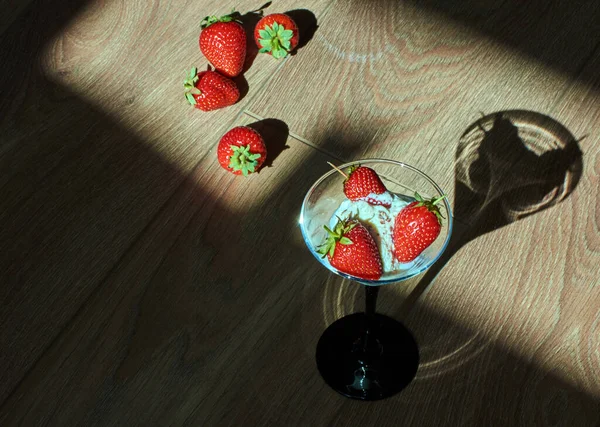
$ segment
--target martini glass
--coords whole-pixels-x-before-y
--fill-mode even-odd
[[[438,206],[444,218],[440,234],[434,242],[413,261],[392,273],[384,273],[379,280],[367,280],[347,274],[336,269],[317,251],[328,235],[323,225],[329,226],[340,204],[347,199],[343,191],[344,176],[332,169],[316,181],[306,194],[301,209],[300,226],[306,245],[319,262],[333,273],[362,285],[365,290],[365,311],[348,315],[337,320],[324,331],[317,345],[316,358],[319,371],[326,383],[336,391],[347,397],[362,400],[379,400],[396,394],[408,385],[416,374],[419,362],[418,346],[410,333],[399,321],[375,312],[379,287],[409,279],[426,271],[441,255],[448,244],[452,229],[452,216],[449,202],[446,197]],[[424,173],[413,167],[397,161],[380,159],[368,159],[345,164],[338,167],[344,171],[357,164],[376,170],[389,192],[394,193],[407,203],[415,200],[414,195],[418,193],[426,199],[442,197],[444,193],[436,183]]]

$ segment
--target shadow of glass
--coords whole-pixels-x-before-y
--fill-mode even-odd
[[[507,111],[484,117],[468,129],[462,136],[457,149],[455,168],[456,198],[454,208],[455,217],[470,224],[471,239],[551,207],[562,201],[575,189],[583,170],[582,155],[577,142],[567,129],[547,116],[528,111]]]
[[[583,165],[582,153],[576,139],[564,126],[547,116],[532,111],[512,110],[484,116],[465,131],[460,140],[456,151],[455,170],[454,230],[447,248],[443,255],[423,276],[414,290],[403,303],[404,312],[408,312],[420,296],[459,249],[476,238],[551,207],[566,199],[575,189],[582,173]]]

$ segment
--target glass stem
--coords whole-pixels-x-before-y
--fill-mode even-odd
[[[379,290],[379,286],[365,286],[365,313],[369,318],[373,318],[376,310],[376,306],[377,298]]]
[[[372,353],[378,346],[377,342],[373,340],[373,326],[375,318],[376,306],[377,298],[379,290],[379,286],[365,286],[365,330],[362,345],[362,350],[364,354]]]

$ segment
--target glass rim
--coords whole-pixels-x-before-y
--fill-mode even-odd
[[[305,242],[309,250],[318,260],[322,264],[330,271],[344,278],[366,285],[373,286],[377,286],[404,281],[421,274],[431,267],[441,256],[445,251],[449,243],[453,227],[453,216],[449,201],[446,196],[443,200],[448,216],[446,238],[435,257],[423,266],[412,273],[404,276],[386,279],[372,280],[363,279],[340,271],[331,265],[327,265],[314,249],[311,240],[307,234],[304,224],[304,215],[309,198],[314,192],[319,185],[333,174],[339,172],[333,168],[324,174],[310,187],[305,196],[302,203],[299,222],[302,235]],[[348,162],[335,167],[342,169],[358,164],[365,165],[371,163],[387,163],[406,168],[426,179],[440,195],[446,195],[437,183],[426,174],[417,168],[403,162],[389,159],[369,158]]]

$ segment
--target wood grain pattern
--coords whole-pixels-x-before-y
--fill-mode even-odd
[[[251,388],[257,371],[261,372],[260,360],[271,344],[271,333],[287,334],[289,328],[297,328],[304,273],[323,278],[327,275],[306,251],[297,226],[299,200],[315,178],[327,168],[324,157],[296,141],[290,141],[272,166],[251,179],[243,180],[223,171],[211,155],[199,165],[193,178],[182,187],[125,259],[93,297],[4,407],[20,407],[19,411],[2,413],[4,423],[29,423],[46,416],[45,421],[55,424],[93,423],[94,414],[106,413],[102,423],[125,422],[181,424],[188,418],[200,420],[204,424],[227,409],[228,400],[224,398],[229,390],[238,390],[246,381]],[[141,392],[154,394],[156,412],[143,410],[150,401],[135,398]],[[294,171],[284,165],[304,162],[323,166]],[[80,377],[90,364],[97,366],[96,374],[82,382]],[[20,391],[35,388],[36,401],[23,400]],[[84,396],[87,403],[74,407],[67,402]],[[257,246],[254,242],[257,236],[276,236]],[[279,207],[265,210],[263,205]]]
[[[2,0],[0,3],[0,8],[3,12],[0,18],[0,34],[2,34],[18,17],[29,5],[34,0]]]
[[[600,9],[590,2],[464,2],[307,2],[302,5],[318,17],[319,27],[310,41],[284,63],[258,57],[245,75],[250,91],[238,106],[208,115],[188,109],[181,96],[179,73],[200,57],[196,44],[198,17],[189,12],[198,5],[186,1],[84,2],[35,1],[0,37],[0,58],[11,65],[0,70],[1,110],[0,242],[4,255],[0,260],[0,363],[0,425],[256,425],[331,426],[376,425],[597,426],[600,421],[599,293],[600,205],[596,199],[600,170],[600,154],[597,134],[600,60],[596,28]],[[343,315],[362,310],[362,288],[326,272],[307,251],[296,223],[302,197],[315,179],[328,168],[325,161],[365,157],[393,157],[423,168],[449,192],[457,216],[452,244],[437,266],[421,277],[382,289],[377,310],[405,322],[418,340],[421,360],[417,377],[403,393],[372,405],[345,399],[326,387],[313,362],[316,343],[325,327]],[[255,125],[268,139],[271,165],[246,180],[224,172],[215,161],[215,143],[224,130],[239,124]],[[51,9],[55,19],[46,27],[39,25]],[[299,6],[278,2],[269,12]],[[259,6],[244,1],[239,11]]]
[[[0,125],[2,140],[0,163],[4,172],[0,180],[0,218],[5,225],[0,232],[0,243],[6,251],[0,262],[2,308],[0,318],[8,327],[0,332],[1,362],[9,368],[1,372],[0,401],[6,397],[124,254],[196,164],[230,126],[248,101],[281,65],[271,58],[259,57],[237,83],[248,86],[246,95],[235,107],[204,114],[188,106],[181,93],[185,69],[203,62],[197,43],[199,21],[210,11],[189,12],[192,3],[180,1],[111,3],[43,0],[34,3],[2,34],[0,54],[4,66],[0,74],[2,92]],[[242,11],[257,8],[250,1],[236,5]],[[221,4],[228,12],[234,4]]]
[[[279,116],[292,130],[319,146],[332,129],[342,133],[332,155],[350,161],[344,142],[345,135],[363,135],[359,157],[381,156],[401,160],[437,174],[433,177],[444,189],[453,187],[453,169],[439,166],[453,164],[456,143],[465,129],[482,115],[514,108],[548,112],[561,96],[569,80],[566,70],[575,73],[593,51],[597,42],[594,38],[585,38],[579,33],[595,24],[599,11],[590,1],[572,6],[562,20],[556,17],[564,7],[561,2],[544,2],[543,13],[521,12],[521,2],[467,2],[460,7],[448,2],[445,7],[468,20],[482,20],[482,25],[513,38],[506,44],[441,13],[434,7],[424,8],[421,3],[384,1],[366,2],[337,2],[325,16],[312,42],[288,63],[271,85],[279,89],[273,94],[266,90],[248,109],[260,115],[267,114],[275,96],[280,107]],[[540,62],[544,57],[563,58],[566,66],[558,72]],[[527,50],[536,49],[539,60],[526,56],[514,47],[521,45]],[[572,37],[581,42],[576,52],[570,50],[568,42]],[[352,38],[338,29],[355,27]],[[306,85],[293,85],[306,77],[310,78]],[[377,24],[356,26],[354,22],[368,22]],[[344,124],[335,128],[331,123]],[[425,4],[443,3],[432,1]]]

